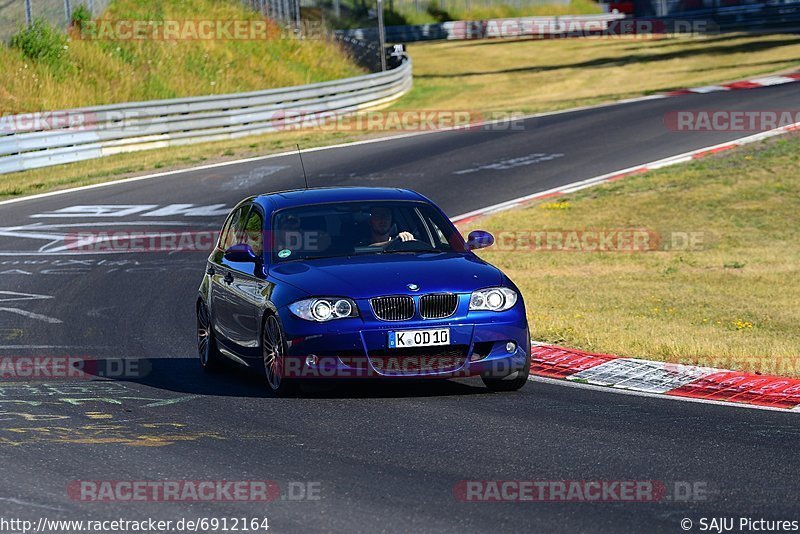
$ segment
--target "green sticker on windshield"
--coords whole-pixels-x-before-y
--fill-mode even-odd
[[[283,249],[278,252],[278,257],[282,259],[285,258],[289,257],[291,255],[291,251],[288,249]]]

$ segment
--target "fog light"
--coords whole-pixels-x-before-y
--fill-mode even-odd
[[[312,367],[317,365],[318,363],[318,358],[317,356],[312,354],[312,355],[307,356],[306,360],[305,361],[307,367]]]
[[[506,350],[508,353],[512,353],[515,352],[516,348],[516,344],[513,342],[508,342],[506,345]]]

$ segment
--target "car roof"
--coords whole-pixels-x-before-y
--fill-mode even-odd
[[[398,188],[358,187],[321,187],[315,188],[290,190],[258,195],[254,200],[259,203],[267,210],[274,210],[291,207],[331,202],[364,201],[379,201],[398,200],[429,201],[424,197],[414,191]]]

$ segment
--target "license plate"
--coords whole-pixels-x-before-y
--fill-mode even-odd
[[[450,332],[449,328],[443,328],[441,329],[415,330],[403,331],[390,331],[388,334],[388,347],[393,348],[450,345]]]

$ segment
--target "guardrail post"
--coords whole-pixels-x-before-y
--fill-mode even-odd
[[[31,0],[25,0],[25,5],[26,25],[29,27],[33,26],[32,25],[33,20],[32,19],[32,15]]]
[[[382,71],[386,71],[387,67],[386,63],[385,44],[385,30],[384,25],[383,4],[383,0],[377,0],[378,21],[379,43],[379,51]]]

